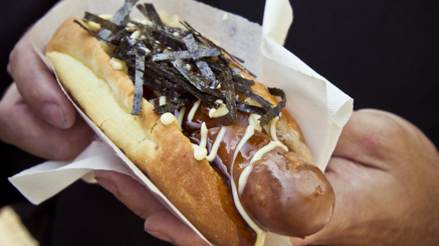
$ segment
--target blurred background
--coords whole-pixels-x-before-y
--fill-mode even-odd
[[[439,119],[438,115],[439,97],[439,80],[437,74],[439,63],[437,7],[432,0],[409,1],[405,0],[380,0],[360,1],[340,0],[336,1],[316,0],[293,0],[292,4],[294,9],[294,23],[285,46],[314,69],[343,90],[355,99],[355,108],[378,108],[398,114],[416,124],[438,147],[439,141]],[[81,183],[77,183],[55,198],[37,207],[30,205],[13,188],[8,182],[6,178],[25,168],[42,161],[0,141],[1,164],[0,195],[0,207],[13,205],[0,210],[0,245],[10,245],[1,240],[12,233],[1,234],[8,230],[15,232],[14,237],[24,239],[17,241],[19,245],[45,245],[78,245],[78,240],[75,235],[83,237],[103,237],[107,239],[80,245],[134,245],[137,239],[144,240],[152,245],[161,244],[144,234],[142,222],[134,216],[111,196],[98,187],[91,187]],[[57,1],[49,0],[2,0],[0,11],[0,90],[2,94],[12,81],[6,70],[9,53],[24,32]],[[243,16],[252,21],[262,23],[264,0],[241,1],[213,0],[204,2]],[[110,235],[131,226],[138,229],[130,231],[130,239]],[[107,227],[103,226],[102,216],[107,218]],[[29,233],[21,229],[21,221],[28,229]]]

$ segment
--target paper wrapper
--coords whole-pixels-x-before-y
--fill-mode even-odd
[[[164,11],[168,14],[179,16],[180,19],[189,21],[195,28],[234,54],[246,61],[245,65],[258,76],[258,80],[285,91],[288,99],[287,108],[294,116],[302,128],[306,141],[312,152],[316,164],[320,169],[324,170],[344,126],[352,113],[353,100],[317,73],[282,46],[293,18],[293,12],[288,0],[267,0],[265,8],[263,26],[251,22],[241,17],[192,0],[151,0],[159,11]],[[80,109],[76,107],[80,114],[97,134],[98,138],[72,162],[56,162],[50,161],[24,171],[10,178],[10,182],[27,198],[34,204],[38,204],[50,198],[80,178],[93,182],[92,170],[110,170],[124,173],[133,177],[143,184],[178,217],[189,226],[204,239],[198,231],[166,198],[154,185],[87,117]],[[123,4],[123,0],[65,0],[60,2],[34,26],[30,33],[35,49],[41,56],[48,41],[57,28],[67,17],[73,16],[82,17],[85,10],[96,13],[113,13]],[[291,245],[288,239],[279,235],[269,234],[264,245]],[[134,18],[141,16],[135,9],[132,14]]]

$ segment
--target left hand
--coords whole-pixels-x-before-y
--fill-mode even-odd
[[[0,140],[18,147],[32,154],[43,158],[55,160],[69,160],[78,155],[91,141],[94,133],[76,113],[74,108],[62,91],[55,78],[33,49],[29,35],[25,34],[19,41],[11,53],[8,67],[8,71],[15,80],[0,101]]]

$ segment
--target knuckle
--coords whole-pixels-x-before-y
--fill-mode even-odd
[[[16,139],[15,135],[16,133],[10,125],[14,125],[9,121],[11,121],[11,117],[9,117],[10,113],[10,109],[3,104],[6,104],[2,101],[0,101],[0,140],[10,144],[14,144],[14,139]]]
[[[45,102],[43,101],[48,101],[49,96],[44,92],[35,88],[30,88],[28,89],[26,88],[27,93],[25,92],[22,94],[27,95],[28,98],[26,99],[30,101],[34,104],[39,104]]]
[[[399,143],[401,139],[409,134],[407,130],[403,127],[404,121],[400,118],[390,113],[384,111],[369,109],[364,109],[356,112],[354,121],[358,121],[359,125],[356,129],[356,133],[359,143],[364,149],[372,151],[379,149],[385,149],[385,147],[392,147],[392,145]]]
[[[70,129],[68,134],[64,136],[60,142],[56,144],[55,150],[53,152],[54,158],[61,160],[70,160],[77,156],[82,150],[86,147],[90,140],[90,136],[84,132],[80,132]]]
[[[17,52],[17,47],[15,47],[11,52],[9,55],[9,58],[7,66],[7,72],[12,76],[17,63],[18,57]]]
[[[66,139],[56,144],[54,150],[51,152],[54,159],[59,160],[69,160],[74,158],[77,153],[75,146],[72,142],[69,141],[69,139]]]
[[[8,73],[12,76],[14,76],[15,72],[16,72],[17,68],[20,64],[20,60],[22,59],[23,53],[23,49],[26,49],[26,44],[25,40],[21,39],[14,47],[11,52],[10,51],[9,58],[7,68]]]
[[[8,129],[7,125],[5,121],[5,115],[3,111],[2,107],[0,107],[0,140],[2,140],[6,142],[8,142],[8,138],[7,135],[9,135],[10,131],[8,131]]]

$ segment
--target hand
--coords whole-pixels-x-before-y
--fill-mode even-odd
[[[345,128],[328,167],[327,176],[335,189],[336,197],[336,203],[334,215],[329,224],[321,231],[303,240],[295,240],[295,246],[310,245],[396,245],[400,246],[409,245],[439,245],[439,155],[432,143],[414,126],[408,122],[392,114],[375,110],[362,110],[355,113]]]
[[[131,210],[138,216],[144,219],[145,221],[144,227],[145,231],[158,238],[176,245],[184,245],[191,246],[206,245],[206,243],[200,238],[188,227],[180,221],[173,215],[162,205],[157,200],[145,187],[130,177],[122,174],[106,171],[98,171],[94,173],[100,185],[113,194]]]
[[[10,56],[10,61],[7,69],[15,81],[9,88],[0,102],[0,140],[7,142],[33,154],[48,159],[65,160],[73,158],[84,148],[88,145],[92,138],[92,132],[89,128],[77,115],[73,107],[60,89],[53,76],[36,54],[33,49],[28,36],[24,36],[17,44]]]

